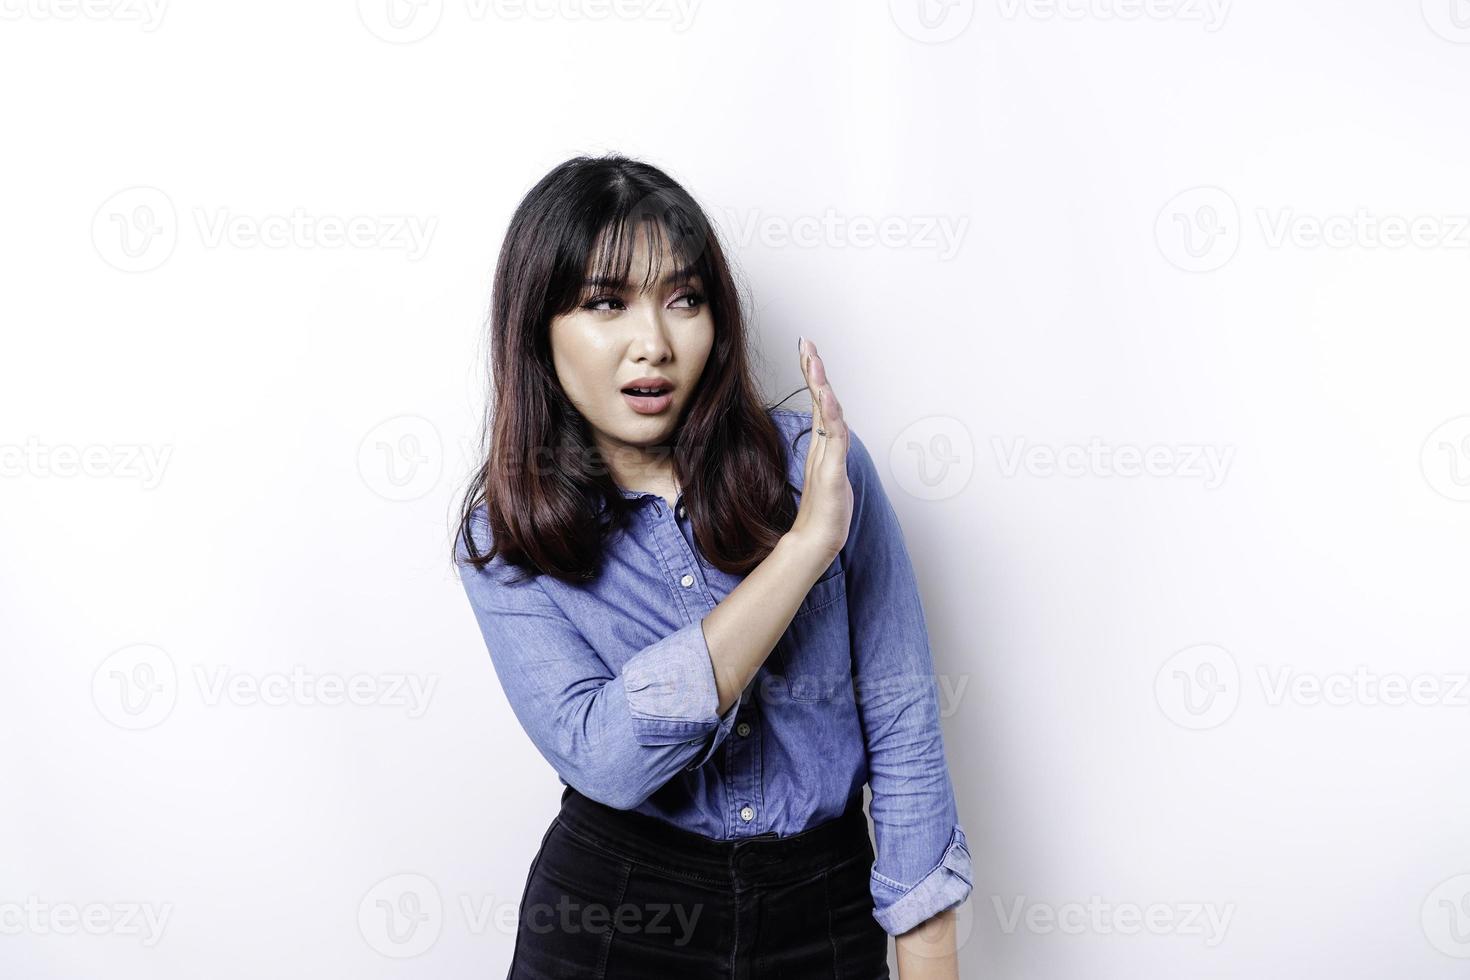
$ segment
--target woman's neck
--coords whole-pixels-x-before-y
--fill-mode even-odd
[[[632,447],[625,446],[610,451],[604,448],[604,458],[613,479],[623,489],[635,491],[656,493],[664,497],[673,507],[680,490],[672,460],[667,452],[641,452]]]

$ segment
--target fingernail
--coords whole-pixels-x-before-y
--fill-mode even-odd
[[[802,348],[803,337],[799,335],[798,338],[798,351],[800,352]]]

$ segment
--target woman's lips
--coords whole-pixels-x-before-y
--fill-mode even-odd
[[[672,392],[665,392],[656,396],[637,395],[624,392],[622,394],[625,400],[635,412],[648,415],[657,414],[666,410],[672,403]]]

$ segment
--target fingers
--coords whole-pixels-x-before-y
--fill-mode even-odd
[[[815,380],[816,363],[815,344],[809,340],[803,338],[800,344],[801,369],[813,406],[813,416],[814,430],[821,425],[820,420],[820,408],[819,387]]]
[[[803,337],[799,342],[800,367],[812,402],[812,429],[806,461],[805,474],[809,479],[812,468],[817,465],[824,456],[824,439],[817,435],[817,429],[824,428],[820,404],[820,389],[814,380],[815,362],[815,345]]]
[[[815,401],[819,405],[821,414],[821,426],[827,431],[829,439],[839,437],[845,427],[845,423],[840,404],[826,374],[824,362],[819,354],[814,353],[812,358],[813,382],[817,395]]]
[[[820,446],[814,445],[808,455],[808,463],[819,467],[828,457],[828,443],[842,439],[841,452],[832,453],[840,459],[838,465],[845,465],[847,431],[842,410],[825,370],[825,365],[813,342],[804,339],[798,344],[802,352],[803,374],[812,398],[813,440],[821,442]],[[826,432],[825,436],[816,435],[819,429]]]

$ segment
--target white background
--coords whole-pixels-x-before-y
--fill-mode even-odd
[[[0,78],[5,82],[0,387],[0,741],[0,973],[8,978],[501,977],[512,953],[514,908],[560,787],[511,716],[448,556],[453,508],[468,472],[483,394],[482,333],[494,260],[510,211],[545,170],[575,153],[620,150],[667,168],[717,219],[751,294],[762,384],[773,399],[799,386],[794,338],[815,338],[854,429],[878,457],[919,573],[945,704],[945,741],[978,877],[960,918],[964,975],[1003,978],[1463,977],[1470,956],[1467,606],[1470,509],[1470,338],[1467,322],[1470,7],[1459,0],[1336,3],[1119,0],[808,3],[628,0],[616,8],[446,0],[322,4],[0,0]],[[390,934],[387,914],[418,900],[420,929]],[[349,703],[322,703],[331,683],[364,685]],[[167,916],[160,936],[127,909]]]

